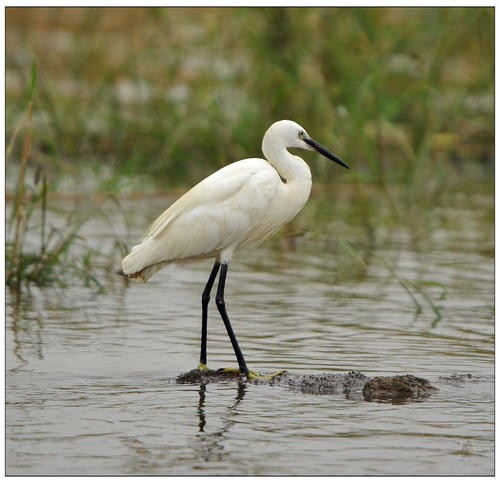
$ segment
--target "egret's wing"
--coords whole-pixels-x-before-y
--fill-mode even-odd
[[[144,238],[152,237],[156,237],[161,234],[166,227],[175,219],[184,214],[204,206],[212,206],[231,198],[236,194],[254,173],[238,170],[234,167],[239,163],[234,163],[221,169],[204,179],[192,188],[162,213],[150,226],[145,233]]]
[[[168,209],[162,222],[155,222],[147,237],[158,243],[158,247],[162,247],[162,255],[172,260],[211,257],[228,247],[237,247],[255,225],[260,224],[262,219],[267,216],[270,203],[276,191],[277,175],[273,168],[257,170],[250,162],[240,166],[240,170],[228,171],[221,177],[207,178],[183,196]]]
[[[127,274],[138,274],[138,278],[146,279],[169,262],[189,259],[215,256],[223,249],[232,245],[236,246],[259,221],[263,218],[276,191],[279,178],[275,170],[265,160],[249,159],[228,165],[202,181],[173,204],[150,226],[142,242],[134,247],[131,252],[122,262],[122,270]]]

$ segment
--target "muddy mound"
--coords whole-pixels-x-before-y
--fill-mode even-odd
[[[262,384],[285,387],[291,390],[309,394],[325,395],[332,394],[342,394],[349,398],[356,399],[364,399],[370,401],[390,400],[396,402],[412,398],[416,399],[428,397],[439,389],[425,379],[410,374],[393,376],[377,376],[370,378],[358,371],[352,371],[343,374],[333,373],[312,374],[308,375],[294,374],[285,371],[275,374],[261,374],[255,379],[250,379],[238,372],[229,372],[223,369],[213,370],[203,370],[195,369],[180,375],[176,378],[176,383],[199,383],[203,384],[236,381],[254,384]]]

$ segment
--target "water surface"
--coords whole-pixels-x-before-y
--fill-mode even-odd
[[[284,369],[301,374],[358,370],[369,376],[411,373],[426,378],[442,388],[433,397],[399,404],[376,402],[340,395],[320,396],[295,392],[285,388],[236,382],[204,385],[176,384],[174,377],[197,366],[199,352],[201,292],[211,267],[211,261],[167,268],[146,284],[122,285],[120,281],[102,293],[76,282],[66,288],[34,289],[20,297],[7,292],[6,367],[6,462],[8,475],[392,475],[491,475],[494,470],[494,334],[492,234],[478,215],[482,203],[493,203],[487,196],[476,209],[460,210],[460,223],[436,229],[423,251],[402,237],[374,248],[375,255],[362,267],[336,242],[303,236],[292,250],[275,241],[235,259],[228,276],[226,300],[233,326],[250,368],[267,371]],[[208,354],[210,367],[235,366],[234,354],[214,306],[210,309]],[[146,212],[154,216],[165,200],[135,200],[130,230],[138,234],[145,224]],[[101,244],[114,236],[106,222],[97,220],[88,226],[87,235]],[[412,291],[421,305],[420,313],[399,280],[417,281],[424,292]],[[442,379],[459,373],[472,375],[453,384]]]

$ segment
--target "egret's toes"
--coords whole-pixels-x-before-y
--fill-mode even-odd
[[[237,373],[241,373],[240,369],[238,368],[227,367],[223,369],[223,372],[232,373],[236,374]]]
[[[200,362],[197,368],[200,372],[205,372],[209,371],[208,366],[205,364]]]
[[[247,379],[250,381],[270,381],[277,377],[281,376],[287,372],[286,370],[277,371],[277,372],[269,374],[262,374],[257,371],[252,370],[248,370],[246,373]],[[229,367],[223,369],[223,372],[237,374],[246,374],[238,368],[233,368]]]
[[[262,375],[257,371],[249,370],[247,374],[247,378],[250,380],[257,380],[262,379]]]
[[[284,370],[278,371],[274,373],[268,374],[262,374],[256,371],[249,370],[247,376],[249,380],[257,380],[270,381],[277,377],[278,377],[286,373],[286,371]]]
[[[249,370],[246,372],[238,368],[237,368],[228,367],[223,369],[223,372],[227,373],[236,374],[246,375],[249,380],[255,380],[261,378],[261,375],[256,371]]]

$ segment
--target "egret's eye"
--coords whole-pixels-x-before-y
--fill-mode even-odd
[[[304,139],[305,136],[305,132],[302,130],[301,129],[298,133],[298,138],[300,139]]]

